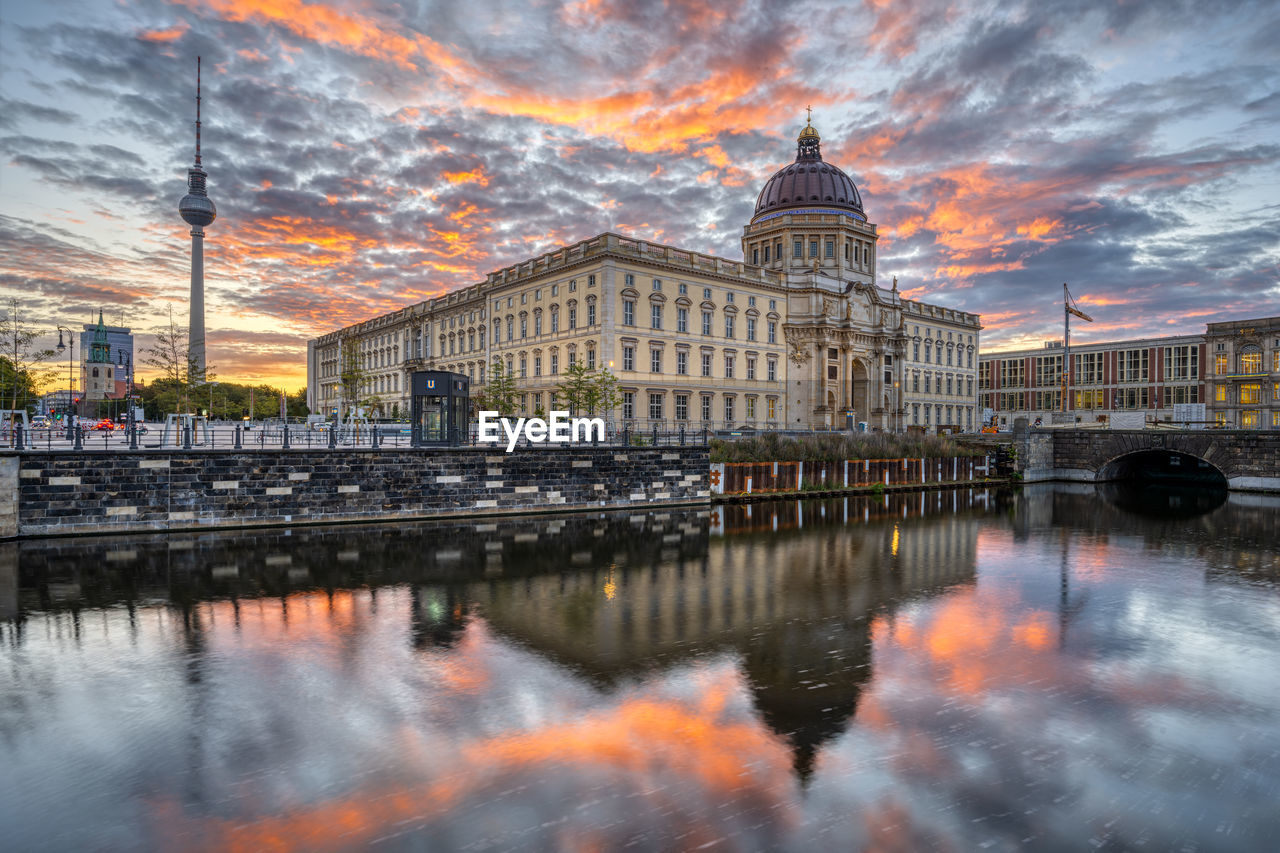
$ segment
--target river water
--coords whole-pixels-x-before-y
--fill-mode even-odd
[[[0,848],[15,850],[748,850],[1275,849],[1280,816],[1280,499],[1164,490],[1133,493],[1047,485],[1010,492],[974,490],[612,514],[569,515],[495,521],[44,541],[0,546]]]

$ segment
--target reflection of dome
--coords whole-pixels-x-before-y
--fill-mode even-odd
[[[798,138],[798,150],[795,162],[775,173],[764,186],[757,200],[754,217],[791,208],[812,207],[832,208],[848,213],[865,222],[865,217],[859,192],[851,179],[840,168],[823,162],[820,152],[820,137],[812,125],[806,125]]]

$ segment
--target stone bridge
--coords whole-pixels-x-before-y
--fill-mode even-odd
[[[1164,478],[1189,475],[1202,481],[1220,476],[1231,490],[1280,492],[1280,431],[1224,430],[1102,430],[1032,429],[1024,435],[1014,435],[1019,467],[1025,481],[1067,480],[1072,481],[1104,481],[1124,479],[1139,473]]]

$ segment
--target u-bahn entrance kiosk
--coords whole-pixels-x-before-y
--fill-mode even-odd
[[[469,422],[469,378],[463,374],[441,371],[421,371],[411,374],[411,445],[416,446],[454,446],[462,444],[467,437]]]

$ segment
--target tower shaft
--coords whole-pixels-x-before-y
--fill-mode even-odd
[[[192,368],[195,375],[190,378],[198,381],[204,378],[206,371],[206,356],[204,310],[203,242],[204,233],[201,227],[193,227],[190,233],[192,238],[188,344]]]

